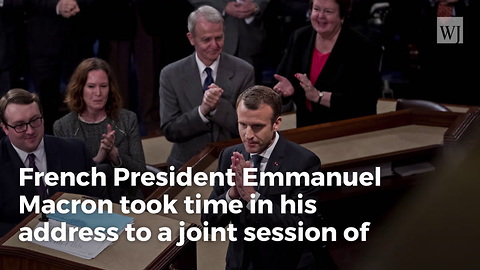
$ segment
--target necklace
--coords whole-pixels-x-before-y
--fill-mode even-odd
[[[78,115],[79,120],[85,123],[90,124],[96,124],[101,122],[105,120],[107,116],[105,115],[100,119],[97,121],[89,121],[87,120],[79,114]]]

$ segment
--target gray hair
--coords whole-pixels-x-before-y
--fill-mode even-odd
[[[189,32],[193,34],[195,29],[195,27],[200,17],[201,18],[202,17],[209,22],[214,23],[223,23],[224,21],[223,17],[220,12],[216,9],[212,7],[207,5],[202,5],[204,6],[201,6],[197,9],[191,12],[188,18],[188,23],[187,27]]]

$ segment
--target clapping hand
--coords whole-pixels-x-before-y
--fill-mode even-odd
[[[253,16],[253,14],[257,11],[258,7],[256,3],[251,0],[242,0],[240,1],[229,1],[225,7],[225,13],[229,15],[240,19],[244,19]]]
[[[103,137],[100,142],[100,146],[97,154],[94,158],[94,159],[97,164],[101,163],[110,158],[112,150],[116,148],[114,142],[115,144],[115,129],[114,131],[109,123],[107,126],[107,132],[102,135]],[[118,154],[118,149],[117,152]]]
[[[306,74],[296,73],[295,76],[299,81],[301,87],[304,89],[306,98],[311,101],[316,103],[317,101],[318,103],[319,96],[318,92],[319,92],[312,84],[310,80],[307,76]]]
[[[274,78],[279,81],[278,82],[273,88],[274,90],[282,96],[284,97],[288,97],[294,94],[294,88],[292,84],[286,77],[276,74],[274,74]]]
[[[80,9],[76,0],[60,0],[57,4],[57,10],[61,16],[65,17],[63,18],[68,18],[75,15],[79,12],[80,12]]]
[[[232,198],[237,198],[241,197],[244,200],[248,202],[251,200],[251,194],[257,193],[256,192],[253,186],[244,186],[244,179],[243,174],[244,168],[251,168],[252,166],[251,162],[245,160],[243,155],[238,152],[234,152],[231,158],[232,162],[230,167],[235,174],[234,181],[235,179],[235,186],[229,189],[229,196]]]
[[[203,115],[207,115],[214,110],[215,110],[219,102],[224,91],[223,89],[216,85],[217,84],[212,83],[204,93],[202,102],[200,106],[200,111]]]

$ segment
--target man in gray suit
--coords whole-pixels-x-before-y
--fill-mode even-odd
[[[236,99],[242,91],[254,84],[254,67],[241,59],[222,52],[224,45],[224,23],[223,18],[219,11],[209,6],[202,6],[191,13],[188,19],[188,31],[187,36],[191,44],[195,47],[195,52],[191,55],[168,65],[160,73],[160,107],[161,129],[168,140],[175,143],[167,160],[168,165],[173,165],[177,169],[184,165],[188,160],[210,143],[238,137],[237,122],[235,107]],[[205,68],[210,68],[209,72]]]
[[[270,1],[269,0],[188,0],[194,7],[198,7],[202,5],[210,5],[218,10],[224,15],[225,33],[225,46],[224,51],[245,60],[254,66],[256,75],[256,84],[260,84],[263,69],[265,68],[263,63],[267,37],[265,25],[262,17]]]

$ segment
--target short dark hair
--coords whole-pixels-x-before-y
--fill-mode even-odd
[[[35,93],[32,93],[24,89],[19,88],[15,88],[8,91],[0,100],[0,119],[3,124],[8,124],[5,118],[5,113],[6,107],[10,104],[22,104],[27,105],[35,102],[38,106],[41,113],[43,117],[42,105],[41,107],[39,96]]]
[[[274,123],[281,114],[282,112],[282,99],[280,95],[271,88],[266,86],[259,85],[255,85],[248,88],[243,92],[239,96],[236,103],[237,108],[241,100],[245,107],[250,110],[256,110],[263,104],[267,105],[271,107],[273,111],[272,123]]]
[[[84,87],[87,81],[89,71],[102,70],[107,74],[109,85],[109,92],[107,102],[105,105],[105,109],[108,116],[116,119],[119,111],[122,106],[122,100],[120,94],[119,86],[113,71],[108,63],[100,58],[92,57],[84,60],[77,66],[70,79],[66,91],[65,102],[70,110],[77,113],[81,113],[86,109],[86,105],[83,99],[83,95]]]

